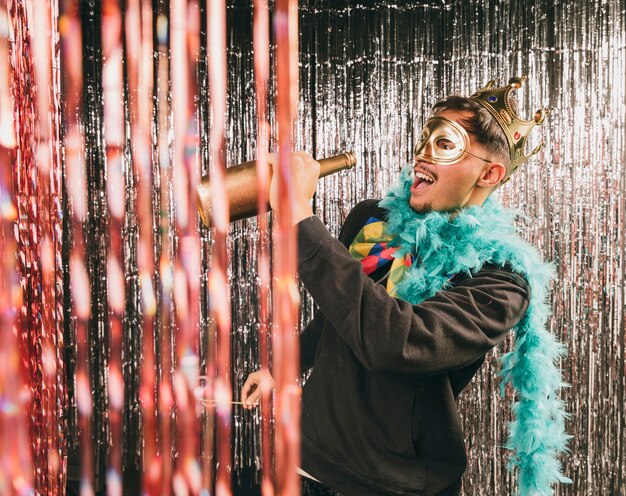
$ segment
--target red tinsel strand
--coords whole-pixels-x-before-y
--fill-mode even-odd
[[[270,168],[267,155],[270,128],[267,116],[269,65],[269,8],[266,0],[254,0],[254,25],[253,30],[255,85],[257,101],[257,118],[258,134],[257,143],[258,203],[259,253],[258,257],[259,287],[259,356],[262,370],[269,370],[269,328],[270,324],[269,305],[271,280],[270,271],[269,242],[269,232],[267,218],[267,208],[270,179]],[[272,413],[272,391],[264,391],[261,400],[262,478],[261,488],[262,496],[274,496],[274,486],[272,474],[273,462],[273,448],[271,427]]]
[[[278,166],[273,172],[278,175],[278,190],[280,206],[274,231],[275,245],[276,286],[273,311],[275,328],[273,336],[273,352],[276,387],[276,487],[278,495],[295,496],[300,495],[300,479],[296,470],[300,463],[300,401],[298,384],[299,372],[299,344],[296,332],[299,307],[299,294],[295,277],[296,261],[296,245],[295,228],[292,224],[293,188],[290,162],[292,150],[292,130],[297,111],[298,95],[297,0],[277,0],[274,21],[276,48],[277,93],[276,100],[279,140]]]

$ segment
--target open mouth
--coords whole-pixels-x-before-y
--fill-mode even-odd
[[[435,179],[430,175],[424,172],[420,171],[414,171],[414,180],[413,184],[411,188],[411,192],[416,192],[421,191],[429,187],[434,183]]]

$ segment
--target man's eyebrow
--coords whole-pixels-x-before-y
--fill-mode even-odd
[[[459,121],[455,122],[469,133],[473,133],[476,134],[476,131],[475,126],[471,125],[473,124],[472,120],[474,119],[471,118],[467,119],[462,119]]]
[[[455,120],[455,122],[465,129],[467,133],[474,133],[474,129],[472,126],[468,125],[466,121],[463,119],[459,120]]]

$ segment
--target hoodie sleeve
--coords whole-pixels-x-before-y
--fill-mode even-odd
[[[318,217],[310,217],[298,223],[298,269],[301,280],[326,318],[352,350],[358,360],[372,372],[407,373],[426,376],[458,369],[473,363],[502,341],[508,332],[524,316],[529,300],[529,288],[525,279],[518,274],[497,268],[484,268],[472,277],[464,279],[455,287],[438,292],[435,296],[416,305],[389,296],[384,287],[375,283],[363,273],[361,264],[353,259],[344,244],[332,237]]]
[[[322,331],[325,321],[324,316],[318,309],[305,328],[300,334],[299,338],[300,342],[300,363],[301,373],[305,372],[313,366],[314,361],[321,336]]]

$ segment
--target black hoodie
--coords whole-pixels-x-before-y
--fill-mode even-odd
[[[459,274],[451,280],[452,286],[417,305],[389,296],[383,284],[374,283],[381,277],[380,269],[369,277],[363,273],[361,262],[352,259],[347,247],[370,217],[385,219],[385,211],[373,199],[358,204],[349,214],[337,241],[317,217],[309,217],[298,224],[299,276],[318,307],[315,317],[301,334],[301,367],[303,372],[314,367],[303,389],[302,402],[302,468],[332,489],[348,496],[454,494],[466,466],[466,455],[460,418],[455,401],[483,363],[486,353],[501,342],[526,311],[529,301],[529,287],[526,280],[507,266],[486,265],[471,277]]]

